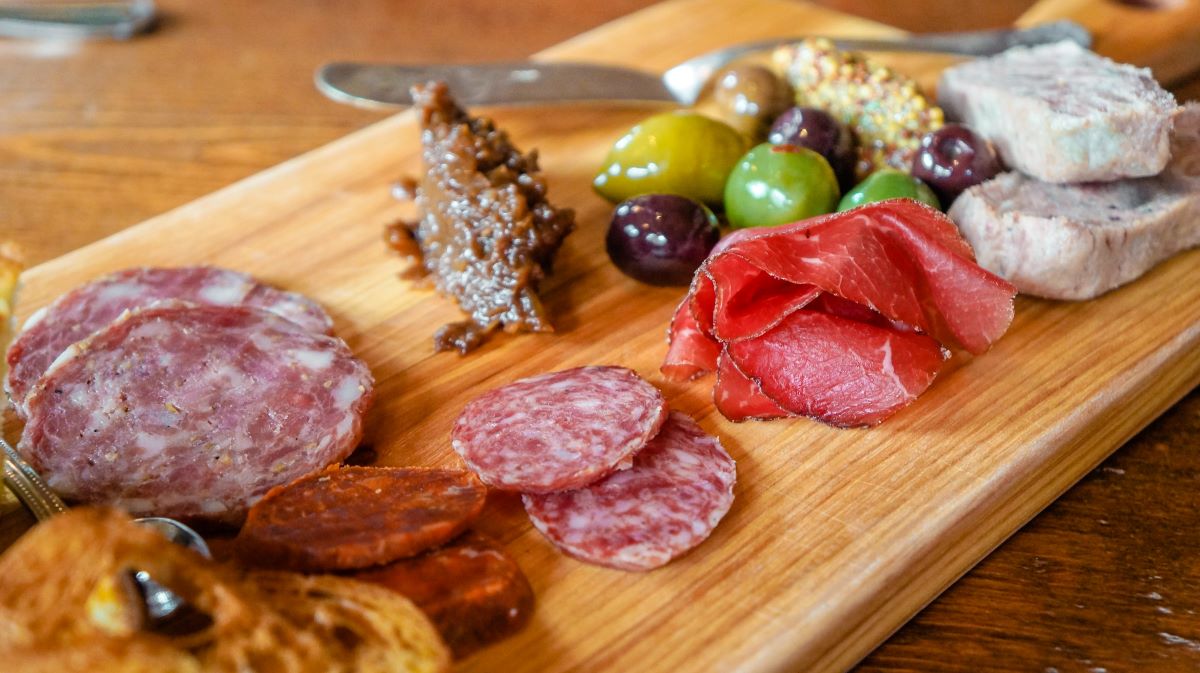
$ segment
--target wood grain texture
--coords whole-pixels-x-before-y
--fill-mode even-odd
[[[368,361],[379,380],[379,403],[370,416],[367,435],[384,464],[444,464],[453,462],[447,435],[457,411],[475,392],[524,375],[586,363],[625,363],[661,384],[672,403],[721,436],[739,464],[738,501],[710,541],[688,556],[648,575],[592,568],[560,555],[532,530],[514,498],[495,498],[482,524],[520,559],[540,599],[534,621],[523,633],[464,662],[463,670],[567,670],[844,670],[1121,443],[1195,385],[1200,372],[1196,253],[1181,255],[1132,286],[1091,303],[1074,305],[1021,300],[1013,329],[989,354],[972,359],[959,355],[926,396],[879,429],[843,432],[805,421],[731,425],[713,413],[706,384],[666,384],[655,374],[664,349],[662,334],[679,291],[636,285],[607,264],[600,245],[609,207],[590,192],[587,181],[610,141],[647,109],[578,107],[556,112],[505,110],[495,114],[520,145],[540,147],[554,200],[579,209],[580,230],[567,243],[544,294],[560,328],[558,335],[501,336],[470,358],[430,353],[432,327],[457,316],[448,301],[397,280],[398,265],[379,241],[382,225],[403,214],[386,189],[400,172],[418,170],[416,136],[409,115],[396,117],[105,240],[30,270],[19,312],[26,314],[58,293],[101,272],[130,265],[209,262],[242,269],[325,302],[352,348]],[[691,0],[661,5],[553,49],[546,57],[594,59],[663,68],[693,53],[734,41],[787,32],[800,22],[814,30],[888,30],[808,7],[769,0]],[[651,44],[641,37],[654,31],[679,36]]]

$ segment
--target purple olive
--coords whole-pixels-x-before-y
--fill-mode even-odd
[[[961,192],[974,185],[990,179],[1000,172],[1001,167],[991,144],[968,127],[960,124],[949,124],[924,136],[920,148],[914,157],[910,172],[915,177],[922,179],[934,189],[943,204],[947,207]]]
[[[637,280],[654,285],[687,285],[698,267],[718,241],[720,234],[715,216],[706,206],[683,196],[667,194],[648,194],[631,198],[616,205],[606,240],[606,249],[613,263],[625,274]]]
[[[852,132],[833,118],[829,113],[817,108],[792,107],[776,118],[768,134],[768,142],[778,145],[794,145],[810,149],[822,155],[829,163],[838,179],[840,188],[844,192],[854,185],[855,141]]]

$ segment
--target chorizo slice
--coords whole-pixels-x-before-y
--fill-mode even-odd
[[[481,512],[486,498],[486,488],[475,476],[466,471],[415,467],[342,467],[310,475],[272,491],[251,509],[236,542],[239,557],[250,564],[306,571],[329,571],[365,568],[416,555],[448,541],[462,533]]]
[[[528,620],[534,605],[533,590],[517,563],[494,541],[474,531],[470,531],[446,545],[411,559],[404,559],[382,567],[358,572],[354,578],[385,586],[401,593],[423,610],[436,627],[456,658],[461,658],[482,647],[519,631]]]
[[[535,527],[560,550],[585,562],[625,570],[648,570],[659,567],[699,544],[708,537],[732,505],[737,466],[716,438],[704,432],[689,416],[673,411],[658,436],[634,456],[632,468],[611,474],[599,482],[577,490],[541,495],[523,494],[524,507]]]
[[[487,392],[468,403],[457,420],[452,431],[452,446],[465,462],[486,484],[500,489],[528,493],[546,493],[582,487],[629,465],[629,459],[657,433],[668,414],[662,393],[630,369],[613,366],[586,366],[522,379]]]

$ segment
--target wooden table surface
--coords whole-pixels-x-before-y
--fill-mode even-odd
[[[127,43],[40,43],[0,40],[0,241],[13,240],[27,265],[44,261],[174,207],[371,123],[382,116],[328,102],[310,84],[312,69],[325,60],[462,61],[521,57],[646,5],[652,1],[456,0],[290,0],[159,0],[165,16],[156,32]],[[858,671],[1192,671],[1200,669],[1200,453],[1200,393],[1193,392],[1040,515],[866,659]],[[1004,25],[1022,12],[1029,0],[925,0],[822,0],[822,4],[912,30],[945,30]],[[1174,87],[1181,100],[1200,98],[1200,79]]]

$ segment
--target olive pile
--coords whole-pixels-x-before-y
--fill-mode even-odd
[[[765,67],[742,65],[718,73],[708,97],[695,110],[654,115],[630,129],[613,145],[593,183],[596,192],[616,205],[606,241],[608,253],[619,270],[640,281],[660,285],[685,285],[719,240],[717,210],[732,228],[775,226],[891,198],[912,198],[937,208],[947,205],[964,189],[995,176],[1001,168],[989,143],[965,126],[951,123],[925,135],[908,171],[880,168],[855,185],[857,150],[855,134],[826,111],[810,107],[787,107],[793,95],[785,82]]]

